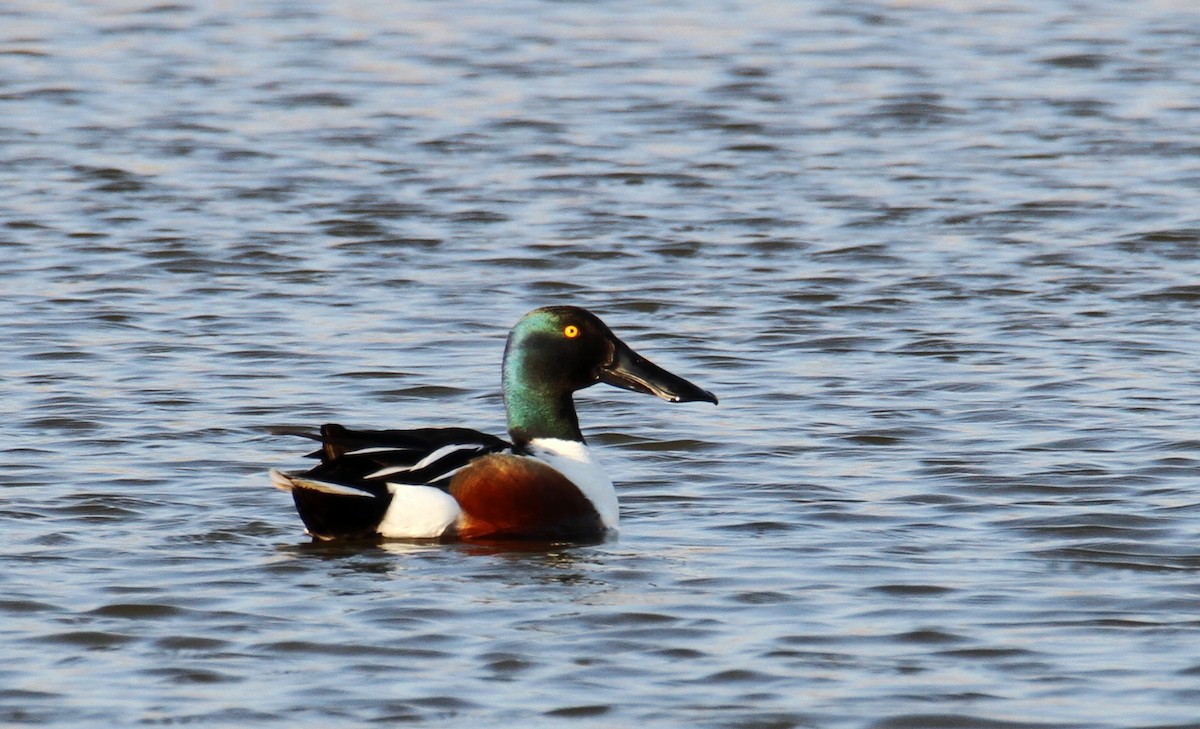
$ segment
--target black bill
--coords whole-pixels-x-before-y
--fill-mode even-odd
[[[680,402],[703,401],[718,404],[717,396],[684,379],[667,371],[642,357],[614,336],[610,341],[613,349],[608,363],[602,366],[599,373],[599,381],[621,388],[654,395],[670,402]]]

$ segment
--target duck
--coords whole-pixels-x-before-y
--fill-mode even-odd
[[[561,305],[538,308],[524,315],[510,331],[503,354],[501,379],[509,440],[464,427],[429,427],[410,429],[357,430],[326,423],[311,438],[320,441],[316,466],[300,474],[269,469],[270,480],[275,487],[289,493],[307,533],[316,541],[350,540],[525,541],[602,541],[619,529],[619,504],[612,481],[594,457],[581,432],[573,394],[598,382],[674,402],[718,402],[716,395],[650,362],[617,337],[599,317],[582,307]]]

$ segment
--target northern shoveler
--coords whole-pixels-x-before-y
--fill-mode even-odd
[[[536,309],[523,317],[510,332],[504,352],[502,382],[511,442],[467,428],[427,428],[408,430],[350,430],[331,423],[320,428],[320,464],[300,475],[271,470],[272,484],[290,493],[309,534],[320,540],[367,538],[584,540],[599,538],[618,527],[618,501],[612,483],[592,457],[579,428],[572,393],[600,382],[656,396],[671,402],[705,401],[717,404],[715,395],[649,362],[616,337],[597,316],[579,307],[557,306]]]

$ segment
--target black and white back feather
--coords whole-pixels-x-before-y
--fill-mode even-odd
[[[474,459],[489,453],[511,452],[513,446],[505,440],[469,428],[425,428],[405,430],[351,430],[336,424],[327,424],[320,428],[321,449],[309,455],[322,461],[305,475],[310,478],[331,481],[338,484],[365,487],[369,490],[392,483],[446,487],[451,477]]]
[[[369,538],[374,536],[393,499],[393,484],[435,487],[446,491],[453,475],[477,458],[487,454],[512,452],[512,445],[505,440],[468,428],[425,428],[406,430],[351,430],[335,423],[321,426],[319,435],[302,434],[322,442],[321,448],[308,456],[320,459],[319,464],[302,474],[287,474],[272,470],[271,479],[279,489],[291,492],[298,511],[310,533],[317,538]]]

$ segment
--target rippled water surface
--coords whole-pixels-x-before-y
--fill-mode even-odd
[[[690,2],[30,2],[0,7],[0,311],[3,475],[0,479],[0,723],[63,727],[156,725],[329,727],[377,724],[889,728],[1200,726],[1200,12],[1185,0]],[[602,387],[580,394],[583,429],[617,483],[624,513],[621,537],[599,545],[501,549],[464,546],[309,544],[286,496],[268,487],[267,467],[301,467],[307,443],[275,432],[332,421],[360,427],[462,425],[504,433],[498,364],[507,329],[525,310],[552,302],[587,305],[646,356],[718,393],[722,404],[672,404]]]

